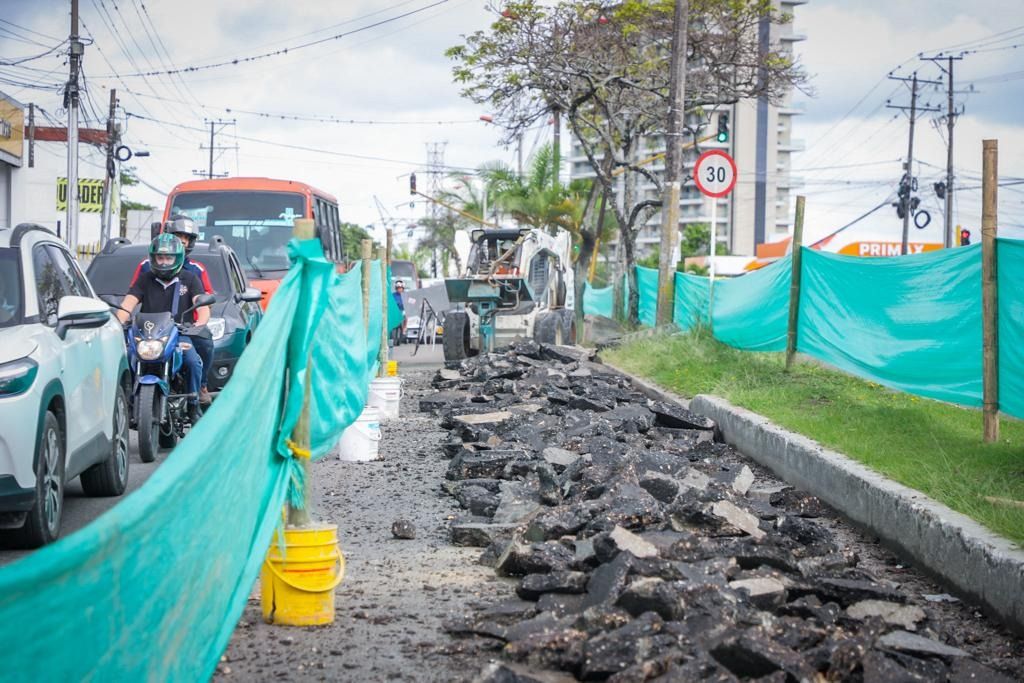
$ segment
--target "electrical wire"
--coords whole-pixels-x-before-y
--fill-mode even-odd
[[[203,65],[192,66],[160,71],[145,71],[139,70],[134,73],[122,74],[122,77],[141,77],[154,76],[162,74],[178,74],[191,73],[257,61],[272,57],[284,55],[314,46],[337,40],[381,26],[425,11],[450,1],[448,0],[438,0],[428,5],[354,29],[327,37],[272,51]]]
[[[238,140],[289,149],[312,152],[334,156],[395,164],[406,166],[421,166],[420,162],[415,162],[367,155],[363,155],[279,142],[245,136],[237,136]],[[169,125],[181,127],[188,130],[206,132],[205,129],[164,121],[126,111],[127,117]],[[465,167],[442,165],[442,169],[463,172],[473,172],[476,170]]]
[[[6,19],[0,18],[0,23],[8,25],[25,32],[31,33],[46,39],[52,42],[61,40],[61,38],[51,36],[17,24]]]

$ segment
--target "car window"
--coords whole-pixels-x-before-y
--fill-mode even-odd
[[[136,250],[128,253],[99,254],[92,261],[87,272],[88,278],[94,290],[100,295],[109,295],[117,297],[122,297],[127,293],[134,274],[140,263],[147,259],[147,254]]]
[[[188,257],[193,261],[201,264],[205,269],[214,290],[214,296],[220,301],[232,294],[231,285],[223,257],[218,251],[204,251],[200,253],[197,249]]]
[[[64,286],[60,272],[44,245],[38,245],[33,248],[33,268],[38,299],[40,320],[44,324],[51,326],[56,326],[59,301],[61,297],[65,295]]]
[[[241,269],[235,257],[232,255],[228,257],[230,278],[237,292],[241,293],[247,286],[244,278],[241,273]]]
[[[66,294],[85,297],[92,297],[93,293],[77,265],[71,258],[69,254],[56,245],[48,244],[46,248],[53,262],[57,266],[64,284],[64,289]]]
[[[6,327],[21,324],[23,312],[22,279],[19,250],[14,248],[0,248],[0,327]]]

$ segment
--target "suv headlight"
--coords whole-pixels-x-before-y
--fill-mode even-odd
[[[38,364],[29,358],[25,358],[0,365],[0,396],[14,396],[25,392],[30,388],[38,372]]]
[[[210,332],[213,340],[218,340],[224,336],[226,329],[226,322],[224,318],[211,317],[208,321],[206,325]]]
[[[140,359],[148,361],[154,360],[160,358],[164,351],[165,343],[163,340],[144,340],[137,343],[137,351]]]

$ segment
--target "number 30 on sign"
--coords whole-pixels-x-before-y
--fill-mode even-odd
[[[713,149],[702,154],[697,160],[694,166],[694,180],[698,188],[704,195],[717,198],[726,196],[734,189],[737,179],[737,170],[735,162],[729,154],[721,150]]]

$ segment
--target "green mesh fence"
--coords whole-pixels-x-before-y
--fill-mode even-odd
[[[980,406],[982,394],[981,281],[980,245],[902,257],[864,259],[803,249],[797,350],[868,380],[914,394],[969,406]],[[715,280],[712,331],[717,339],[737,348],[754,351],[784,351],[786,342],[792,260],[788,256],[764,268],[733,278]],[[1000,409],[1007,414],[1024,418],[1024,241],[1000,239],[998,243],[998,277]],[[707,321],[709,278],[675,273],[674,322],[684,331]],[[648,326],[654,323],[658,277],[655,269],[637,268],[640,320]],[[611,288],[586,291],[585,312],[592,312],[589,296],[605,310],[611,311]]]
[[[1024,418],[1024,241],[999,239],[998,243],[998,258],[997,262],[998,284],[999,360],[999,391],[1000,409],[1008,414]]]
[[[714,287],[714,300],[712,312],[713,332],[715,337],[725,343],[740,349],[755,351],[785,351],[787,331],[789,292],[791,280],[791,258],[787,256],[764,268],[750,272],[740,277],[716,280]]]
[[[379,347],[382,316],[379,269],[369,334],[363,324],[360,268],[340,277],[323,257],[318,241],[290,244],[295,263],[277,291],[252,342],[239,361],[231,381],[202,419],[143,486],[87,527],[0,570],[0,637],[10,645],[4,662],[5,681],[124,680],[175,681],[207,680],[212,674],[248,598],[287,496],[300,497],[301,470],[281,441],[291,432],[301,408],[302,385],[312,377],[312,448],[317,457],[329,452],[344,428],[355,420],[363,406]],[[292,389],[284,400],[286,376]]]
[[[910,393],[971,406],[981,405],[981,286],[980,245],[909,256],[867,259],[803,250],[798,350],[849,372]]]

